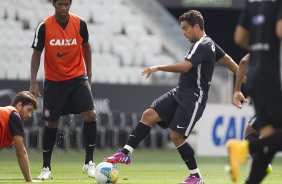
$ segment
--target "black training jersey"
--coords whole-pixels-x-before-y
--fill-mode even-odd
[[[198,97],[200,103],[206,103],[208,95],[208,92],[211,81],[214,68],[215,62],[222,58],[226,53],[208,36],[204,36],[191,46],[190,50],[186,56],[185,55],[185,60],[192,63],[192,67],[190,71],[180,74],[178,85],[176,89],[176,100],[180,103],[185,103],[183,98],[188,97],[189,99],[191,94],[192,94]]]
[[[45,39],[45,35],[46,27],[44,21],[43,21],[38,24],[38,25],[35,32],[34,40],[31,47],[37,50],[42,52],[44,48]],[[87,26],[86,22],[82,19],[80,19],[80,34],[83,39],[83,43],[84,43],[88,42],[89,38],[89,35]],[[67,25],[68,22],[61,24],[59,25],[64,29]]]
[[[14,111],[15,112],[12,112],[9,118],[9,126],[12,136],[24,136],[24,133],[22,121],[19,114],[18,113]]]
[[[281,69],[282,61],[281,63],[280,39],[276,35],[275,28],[276,30],[276,22],[278,19],[282,19],[282,0],[266,0],[262,1],[248,0],[246,7],[242,13],[238,24],[247,29],[249,33],[249,44],[250,60],[247,83],[248,87],[253,88],[265,88],[265,84],[269,84],[269,80],[273,84],[281,89]]]

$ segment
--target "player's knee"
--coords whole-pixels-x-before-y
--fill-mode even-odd
[[[141,119],[141,123],[142,122],[148,125],[149,126],[151,126],[157,122],[161,120],[160,119],[158,115],[154,109],[150,108],[146,110],[145,110],[142,115]]]
[[[95,110],[90,110],[92,111],[83,112],[82,114],[84,121],[89,122],[96,121],[96,114]]]
[[[258,132],[248,124],[245,129],[244,136],[245,138],[248,137],[248,136],[253,134],[258,136]]]
[[[260,129],[259,135],[262,137],[267,137],[273,134],[275,131],[274,127],[272,125],[268,125],[263,127]]]
[[[180,144],[182,144],[185,140],[185,139],[182,134],[179,133],[174,131],[170,131],[170,138],[173,143],[177,146]]]

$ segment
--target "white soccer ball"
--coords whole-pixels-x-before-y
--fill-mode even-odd
[[[106,162],[102,162],[98,164],[96,168],[95,177],[96,181],[100,184],[109,184],[116,183],[118,179],[119,172],[117,166],[112,164],[113,163]]]

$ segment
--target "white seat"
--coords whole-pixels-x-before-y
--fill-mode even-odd
[[[137,44],[137,49],[141,52],[145,53],[158,54],[162,52],[162,43],[159,37],[155,35],[150,35],[148,36],[143,36]]]
[[[16,67],[17,66],[13,65],[10,63],[7,68],[6,77],[7,79],[14,80],[18,79],[18,73],[19,73],[17,69],[15,69]]]
[[[124,26],[125,32],[129,37],[131,39],[135,39],[140,40],[144,38],[142,37],[148,36],[147,30],[146,29],[144,25],[138,22],[137,23],[125,24]],[[138,35],[137,37],[135,36]]]

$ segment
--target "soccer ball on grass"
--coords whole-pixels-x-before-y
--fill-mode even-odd
[[[102,162],[98,164],[96,168],[95,177],[96,181],[100,184],[109,184],[116,183],[118,179],[119,172],[117,166],[112,164],[113,163],[106,162]]]

